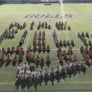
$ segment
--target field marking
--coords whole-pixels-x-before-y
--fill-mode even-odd
[[[61,50],[68,50],[70,48],[63,48],[65,47],[61,48]],[[52,51],[57,51],[59,49],[57,48],[55,49],[49,49]],[[80,48],[76,49],[78,48],[72,48],[72,50],[80,50]],[[26,50],[28,49],[23,49]]]
[[[0,83],[0,85],[14,85],[14,83]]]
[[[62,33],[62,34],[65,33],[67,31],[68,32],[71,32],[67,30],[57,30],[57,31],[55,31],[56,32],[56,34],[61,35],[60,33]],[[50,30],[49,31],[45,29],[45,32],[46,32],[46,36],[47,34],[50,35],[53,34],[54,30],[56,30],[56,29]],[[80,32],[80,31],[70,31],[76,33],[77,34],[78,32]],[[34,34],[35,31],[34,30],[31,30],[34,31],[33,33],[31,33],[30,35]],[[20,34],[17,34],[17,35],[22,36]],[[0,36],[2,33],[0,32]],[[92,32],[88,32],[92,34]],[[36,31],[38,31],[37,29]],[[48,33],[48,32],[50,32]],[[44,30],[44,29],[43,29]],[[40,30],[41,31],[41,30]],[[81,31],[82,32],[82,31]],[[85,31],[84,32],[85,32]]]
[[[71,50],[76,51],[80,51],[80,47],[79,49],[75,48]],[[57,49],[49,49],[52,51],[58,51],[58,47]],[[67,52],[68,48],[61,48],[61,50],[66,50]],[[25,51],[28,49],[23,49]],[[37,52],[38,52],[38,51],[37,50]]]
[[[88,81],[90,82],[66,82],[63,81],[59,83],[62,84],[92,84],[92,82]],[[3,82],[5,83],[0,83],[0,85],[14,85],[16,83],[14,82],[10,82],[12,83]]]

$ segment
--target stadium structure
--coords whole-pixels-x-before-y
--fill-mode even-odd
[[[58,0],[0,0],[0,3],[58,3],[60,1]],[[84,2],[86,3],[87,2],[92,2],[92,0],[63,0],[63,2],[74,3],[75,2],[79,3],[77,2],[81,3],[79,2],[83,3],[81,2],[85,3]]]

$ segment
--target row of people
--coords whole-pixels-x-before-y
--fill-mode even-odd
[[[1,50],[0,48],[0,55],[3,54],[7,56],[8,55],[16,54],[17,55],[24,55],[24,49],[22,47],[18,47],[18,45],[16,48],[13,46],[11,47],[4,48],[4,46]]]
[[[47,23],[49,22],[40,22],[38,23],[36,28],[38,29],[36,30],[45,29],[49,29],[50,30],[51,29],[51,25],[49,24]],[[30,30],[33,30],[36,23],[33,21],[30,25]]]
[[[45,39],[45,35],[46,37],[45,32],[46,31],[41,32],[41,30],[38,34],[37,31],[35,31],[33,39],[34,42],[35,40],[42,41],[40,40],[44,41]]]
[[[79,38],[83,37],[87,38],[85,37],[89,38],[89,33],[88,32],[84,33],[86,32],[78,32],[78,36]]]
[[[16,75],[16,81],[15,85],[17,90],[21,84],[22,89],[26,87],[27,86],[28,88],[32,86],[34,86],[34,87],[36,90],[38,85],[42,86],[41,85],[44,81],[45,85],[48,85],[48,81],[49,81],[53,84],[51,85],[54,85],[54,81],[57,80],[59,83],[61,79],[65,80],[67,77],[71,78],[73,74],[74,76],[78,73],[83,72],[85,74],[87,69],[86,64],[85,65],[84,61],[77,61],[75,62],[67,63],[66,65],[58,67],[54,69],[53,67],[49,70],[45,69],[44,71],[41,70],[40,72],[35,70],[33,71],[30,70],[30,66],[26,65],[22,66],[22,67],[20,66],[18,67]]]
[[[49,67],[51,63],[50,57],[51,56],[47,55],[45,60],[44,58],[39,56],[40,55],[35,56],[37,55],[32,55],[32,53],[28,50],[26,53],[26,59],[29,64],[32,63],[34,63],[38,69],[39,65],[42,69],[45,65],[48,67]]]
[[[24,56],[20,55],[16,55],[12,56],[8,55],[6,56],[3,54],[1,54],[0,57],[0,66],[1,68],[4,63],[6,67],[7,66],[11,64],[11,62],[13,66],[15,66],[23,62],[24,58]],[[29,64],[31,63],[35,64],[35,65],[37,69],[39,66],[42,68],[46,65],[48,67],[49,67],[51,63],[49,55],[48,55],[45,60],[43,57],[35,56],[36,55],[29,56],[27,52],[26,57],[26,59]]]
[[[87,38],[89,39],[89,35],[88,32],[84,33],[85,32],[79,33],[78,31],[78,36],[85,46],[89,46],[87,45],[91,46],[92,44],[91,40],[87,41],[86,37]]]
[[[73,61],[77,60],[77,58],[72,49],[73,48],[68,48],[68,50],[62,50],[60,47],[57,51],[57,57],[60,65],[63,65],[65,60],[66,64],[68,62],[75,62]]]
[[[51,50],[49,45],[42,47],[41,45],[40,47],[34,46],[33,49],[30,45],[29,49],[33,52],[36,53],[37,51],[40,55],[41,51],[43,53],[48,52],[46,53],[50,53]]]
[[[20,22],[14,22],[16,23],[12,23],[9,25],[9,29],[13,29],[15,27],[18,29],[22,30],[23,29],[26,27],[26,22],[25,22],[22,24],[18,23]]]
[[[11,39],[15,38],[15,34],[18,33],[18,29],[22,30],[23,29],[26,27],[26,23],[24,22],[22,26],[20,23],[16,22],[14,23],[9,24],[9,27],[5,29],[5,30],[0,36],[0,44],[3,40],[7,39]]]
[[[60,22],[56,22],[55,27],[56,25],[57,30],[69,30],[70,32],[71,28],[70,25],[66,22],[62,22],[64,21]]]
[[[45,38],[45,32],[44,31],[42,32],[40,31],[39,33],[35,32],[34,34],[33,41],[33,50],[34,52],[38,51],[40,54],[43,50],[43,53],[47,51],[49,54],[50,50],[50,46],[48,45],[46,45]]]
[[[18,62],[19,63],[23,62],[23,61],[25,57],[28,63],[34,63],[38,69],[38,66],[41,66],[42,69],[46,63],[47,68],[48,67],[49,67],[51,63],[49,55],[45,58],[47,59],[45,59],[42,57],[37,56],[33,55],[32,56],[32,52],[31,49],[28,48],[27,52],[26,50],[26,55],[24,58],[25,51],[22,49],[24,48],[18,47],[16,49],[14,47],[10,48],[7,48],[7,50],[4,48],[3,47],[1,51],[0,49],[0,61],[1,65],[6,62],[8,65],[12,62],[14,65]],[[13,54],[15,55],[12,55]]]
[[[24,42],[27,35],[27,30],[25,30],[21,37],[19,42],[19,46],[22,46]]]
[[[43,29],[47,29],[50,30],[52,26],[52,25],[47,22],[41,22],[40,20],[38,24],[35,23],[34,20],[30,25],[30,30],[33,30],[35,25],[36,24],[37,26],[37,30]],[[70,25],[66,22],[57,22],[56,21],[55,26],[57,30],[71,30],[71,29]]]
[[[83,59],[84,59],[86,64],[89,66],[90,66],[92,58],[92,46],[88,47],[85,47],[81,46],[80,51],[80,52],[82,55]]]
[[[54,30],[53,35],[54,42],[57,48],[62,47],[74,47],[75,45],[74,41],[73,40],[69,41],[70,40],[65,40],[61,41],[63,40],[58,41],[57,35],[55,31]]]
[[[58,39],[55,43],[57,48],[62,47],[66,47],[64,48],[69,47],[74,47],[75,45],[74,41],[72,39],[71,41],[67,40],[65,40],[61,41],[63,40],[58,41]]]
[[[0,42],[1,44],[3,40],[7,39],[11,39],[15,38],[15,34],[19,33],[18,32],[17,29],[5,29],[5,30],[0,36]]]
[[[37,26],[37,30],[43,29],[47,29],[50,30],[51,29],[51,25],[49,24],[47,23],[49,22],[39,22]]]
[[[0,57],[0,67],[1,67],[5,64],[6,67],[11,64],[14,66],[18,65],[23,62],[23,58],[24,59],[22,55],[16,55],[12,56],[8,55],[6,56],[3,54],[1,54]]]

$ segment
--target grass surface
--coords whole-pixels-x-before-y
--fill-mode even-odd
[[[24,44],[23,47],[26,48],[30,45],[32,45],[32,40],[34,33],[36,30],[36,29],[32,31],[29,30],[30,27],[29,27],[31,22],[34,21],[37,23],[40,21],[47,21],[53,26],[52,30],[45,30],[46,34],[46,42],[51,45],[49,46],[53,49],[56,49],[52,36],[52,32],[56,29],[55,28],[54,26],[56,21],[59,21],[63,19],[43,19],[37,18],[39,19],[23,18],[27,15],[36,14],[49,14],[54,15],[63,13],[62,12],[60,6],[57,4],[53,4],[50,6],[45,6],[42,4],[36,4],[38,5],[30,4],[25,4],[21,5],[17,4],[9,4],[11,5],[6,4],[0,6],[0,35],[10,23],[13,22],[18,21],[16,22],[23,23],[24,21],[27,23],[27,27],[23,30],[19,31],[18,33],[13,40],[5,40],[1,45],[0,43],[0,48],[5,47],[17,46],[20,38],[25,29],[27,29],[28,30],[28,34]],[[65,19],[71,26],[72,29],[71,32],[67,31],[61,32],[63,31],[58,31],[56,30],[58,35],[58,39],[62,39],[62,40],[66,39],[67,41],[68,39],[72,40],[72,38],[75,42],[76,46],[74,49],[79,49],[81,45],[83,45],[82,43],[77,36],[76,37],[77,32],[89,32],[91,36],[92,32],[92,4],[64,4],[64,13],[67,14],[72,14],[72,18],[69,18]],[[69,78],[68,78],[64,81],[61,80],[60,84],[58,84],[55,80],[55,84],[53,87],[50,82],[46,87],[44,84],[40,87],[39,86],[37,92],[50,92],[48,91],[55,92],[68,92],[66,91],[75,92],[90,92],[88,91],[92,92],[92,67],[90,68],[88,68],[86,75],[83,75],[82,73],[72,77],[71,79]],[[12,67],[12,65],[11,65],[7,67],[3,66],[4,67],[0,68],[0,92],[4,92],[3,91],[7,92],[9,91],[14,92],[14,85],[16,73],[16,67]],[[51,60],[51,66],[55,67],[58,65],[56,55],[56,51],[54,50],[52,50],[50,54]],[[78,58],[81,58],[81,56],[78,50],[73,51],[77,54]],[[34,90],[33,86],[30,90],[27,90],[26,87],[23,91],[29,91],[33,92]],[[40,54],[45,57],[46,57],[47,54]],[[20,89],[17,91],[22,91],[20,87]],[[90,35],[90,39],[92,40],[92,38]]]

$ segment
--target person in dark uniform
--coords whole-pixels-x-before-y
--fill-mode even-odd
[[[49,74],[46,68],[44,74],[44,81],[46,86],[49,80]]]
[[[52,68],[51,67],[50,76],[50,80],[52,84],[53,85],[54,85],[55,75],[54,69]]]
[[[44,66],[44,59],[45,58],[41,57],[40,64],[41,70]]]
[[[46,63],[47,67],[49,67],[51,63],[49,55],[47,55],[46,59]]]

